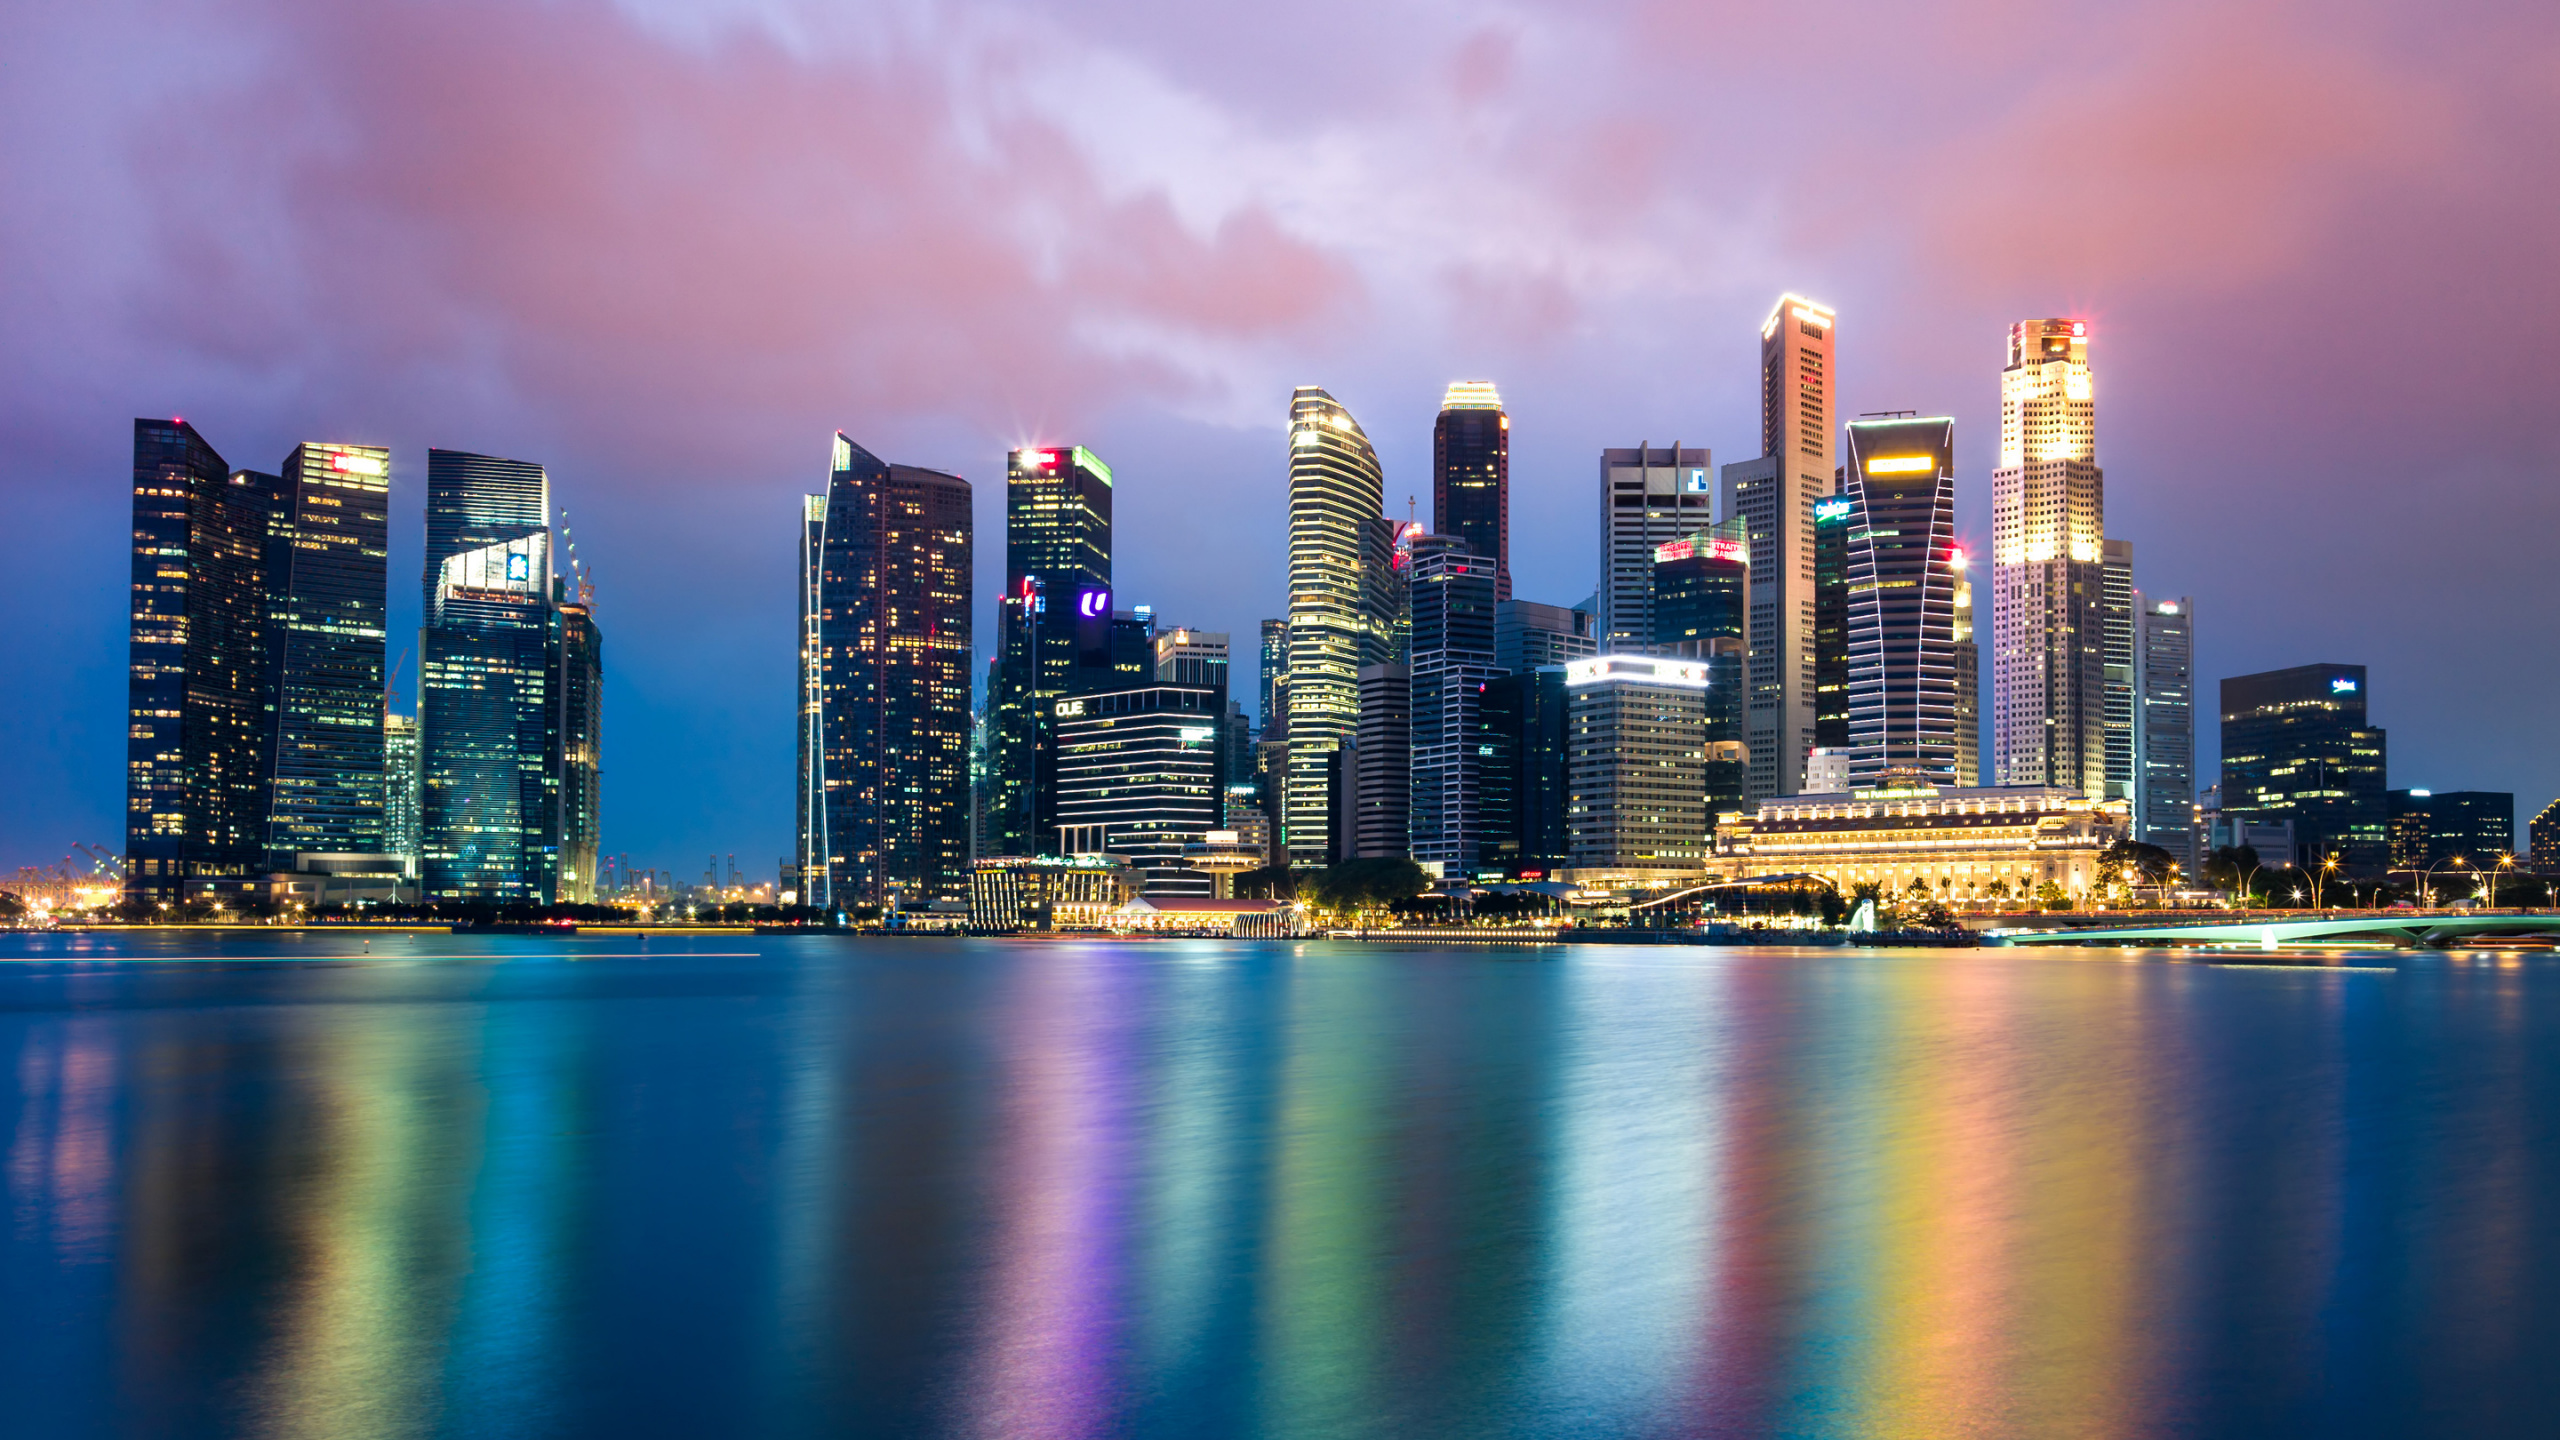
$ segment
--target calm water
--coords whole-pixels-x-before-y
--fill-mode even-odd
[[[0,1408],[8,1435],[1844,1436],[2549,1435],[2560,1431],[2560,960],[2417,957],[2365,972],[2211,967],[2153,955],[1588,949],[1532,954],[1214,943],[378,938],[367,961],[353,937],[286,940],[0,938],[6,1228],[0,1247]]]

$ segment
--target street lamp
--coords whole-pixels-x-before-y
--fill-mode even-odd
[[[2496,909],[2496,899],[2495,890],[2498,871],[2502,869],[2512,869],[2514,856],[2510,853],[2502,853],[2499,858],[2498,865],[2483,872],[2486,882],[2488,908]]]
[[[2333,853],[2324,858],[2320,867],[2312,873],[2314,910],[2324,910],[2325,906],[2322,899],[2322,882],[2325,877],[2333,878],[2339,863],[2339,857]]]

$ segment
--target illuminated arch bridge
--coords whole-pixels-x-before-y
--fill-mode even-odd
[[[2444,949],[2469,941],[2531,937],[2560,938],[2560,911],[2534,914],[2383,914],[2346,918],[2220,922],[2154,926],[2115,926],[1985,933],[1984,943],[1998,945],[2194,945],[2264,949],[2311,948],[2348,942],[2384,941],[2409,948]]]

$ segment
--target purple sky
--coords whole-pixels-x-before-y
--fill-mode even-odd
[[[393,652],[414,624],[424,452],[431,443],[542,461],[598,579],[608,646],[606,847],[690,874],[713,849],[764,875],[788,843],[794,496],[820,485],[830,431],[978,484],[982,599],[1001,581],[1002,451],[1026,440],[1086,442],[1117,467],[1119,598],[1238,638],[1282,607],[1283,425],[1292,384],[1323,383],[1359,415],[1384,455],[1392,504],[1428,493],[1429,423],[1447,380],[1494,378],[1514,415],[1514,568],[1522,596],[1571,603],[1593,588],[1597,449],[1678,440],[1739,460],[1756,451],[1756,325],[1781,289],[1839,308],[1843,408],[1955,414],[1966,532],[1984,539],[2003,327],[2049,313],[2091,317],[2111,533],[2132,540],[2144,589],[2196,600],[2208,756],[2214,678],[2299,662],[2366,662],[2397,785],[2515,790],[2527,815],[2560,791],[2552,424],[2560,339],[2560,6],[1985,1],[1948,6],[1353,3],[765,4],[44,0],[0,8],[0,493],[11,543],[0,581],[0,867],[53,860],[76,839],[120,845],[130,418],[183,414],[235,464],[269,468],[303,438],[394,446]]]

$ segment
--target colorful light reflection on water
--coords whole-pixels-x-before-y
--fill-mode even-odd
[[[1309,945],[377,938],[368,960],[321,936],[267,941],[46,937],[0,941],[7,1228],[0,1252],[0,1386],[14,1435],[1850,1436],[2551,1434],[2560,1396],[2560,961],[2415,956],[2372,969],[2221,968],[2155,956],[1580,949],[1539,956]]]

